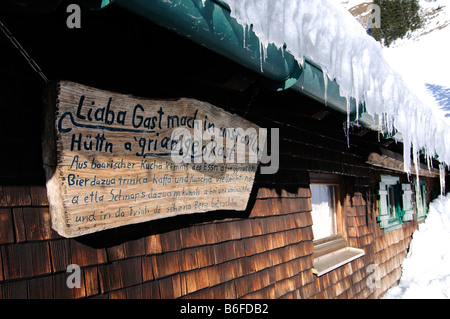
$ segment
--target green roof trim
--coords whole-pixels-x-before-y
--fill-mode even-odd
[[[240,25],[230,14],[230,7],[222,0],[107,0],[103,0],[102,6],[111,2],[169,29],[236,62],[257,73],[261,76],[262,82],[269,88],[275,90],[284,90],[289,88],[308,96],[342,113],[347,116],[347,99],[339,95],[339,85],[334,81],[328,80],[325,86],[323,73],[320,67],[307,59],[298,62],[289,52],[289,48],[278,48],[272,44],[265,49],[258,38],[250,27]],[[376,130],[377,127],[371,116],[362,116],[365,108],[363,104],[358,105],[359,110],[357,112],[355,99],[351,98],[349,108],[349,119],[354,120],[358,119],[359,123]]]

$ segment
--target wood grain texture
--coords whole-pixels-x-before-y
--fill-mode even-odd
[[[72,82],[60,81],[47,95],[45,116],[46,122],[43,139],[43,161],[47,177],[47,189],[53,228],[62,236],[73,237],[115,227],[183,214],[221,210],[246,210],[261,152],[260,146],[265,141],[266,131],[250,122],[207,103],[191,99],[161,100],[147,99],[100,90]],[[180,146],[183,156],[175,156],[175,149],[178,155]],[[176,138],[175,132],[182,134]]]

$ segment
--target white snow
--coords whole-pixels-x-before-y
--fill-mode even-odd
[[[313,223],[312,227],[315,240],[331,236],[336,233],[335,202],[335,187],[328,185],[321,185],[313,184],[309,187],[311,188],[311,193],[312,215]]]
[[[427,219],[424,223],[419,225],[419,229],[414,232],[412,241],[407,256],[402,265],[402,275],[398,285],[388,290],[382,298],[389,299],[446,299],[450,298],[450,250],[449,246],[450,240],[450,193],[446,197],[441,196],[431,203]]]
[[[358,101],[365,101],[367,112],[378,120],[380,129],[391,133],[395,129],[403,134],[405,171],[409,172],[411,145],[414,153],[424,150],[429,157],[437,155],[440,161],[450,165],[450,129],[441,112],[418,92],[414,86],[407,83],[385,58],[380,44],[367,34],[365,30],[339,2],[328,0],[245,0],[226,0],[231,9],[231,14],[242,25],[251,25],[265,47],[271,42],[281,49],[285,43],[288,51],[301,62],[305,56],[318,64],[330,79],[335,79],[339,85],[341,95],[345,97],[353,97]],[[414,69],[428,68],[428,60],[423,58],[415,61]]]
[[[365,1],[363,0],[339,0],[340,4],[346,9],[349,10],[349,9],[358,5],[362,3],[369,2],[374,2],[370,0]]]

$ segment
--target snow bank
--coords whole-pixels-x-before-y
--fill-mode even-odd
[[[301,62],[305,56],[318,64],[330,79],[335,79],[340,87],[340,94],[345,97],[353,97],[358,101],[364,101],[368,113],[378,120],[379,130],[391,133],[397,130],[402,133],[404,145],[405,171],[409,172],[411,148],[412,146],[414,155],[423,149],[429,157],[437,155],[440,161],[450,165],[450,131],[442,118],[420,100],[405,83],[402,78],[388,63],[383,56],[380,44],[367,34],[362,26],[338,2],[330,0],[245,0],[226,0],[231,9],[231,14],[242,25],[251,25],[265,47],[271,42],[281,48],[286,43],[286,49]],[[425,62],[417,61],[416,68],[426,67]]]
[[[383,298],[388,299],[420,299],[431,298],[436,299],[441,298],[450,299],[450,250],[449,246],[450,240],[450,193],[446,197],[441,196],[430,204],[429,212],[425,223],[419,225],[419,229],[413,233],[413,237],[408,254],[402,265],[402,275],[398,286],[396,286],[387,291]]]

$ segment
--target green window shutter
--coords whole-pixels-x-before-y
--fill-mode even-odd
[[[423,206],[424,215],[428,214],[427,213],[427,202],[426,197],[427,199],[427,193],[425,184],[424,182],[421,186],[421,190]]]
[[[413,216],[414,212],[413,207],[412,194],[411,185],[409,184],[403,184],[401,185],[402,189],[402,196],[403,212],[403,216],[402,220],[405,221],[409,221],[413,220]]]
[[[395,209],[397,220],[398,218],[401,222],[402,215],[403,217],[402,202],[402,188],[401,184],[397,183],[399,184],[394,185],[395,203]]]
[[[418,202],[416,203],[417,211],[418,221],[424,220],[426,218],[427,212],[426,193],[426,189],[425,182],[421,180],[420,183],[417,196]]]
[[[389,223],[390,213],[389,215],[388,198],[388,193],[386,184],[384,182],[380,182],[379,185],[378,196],[379,194],[379,214],[377,217],[377,221],[380,222],[380,227],[383,228],[387,227]]]

